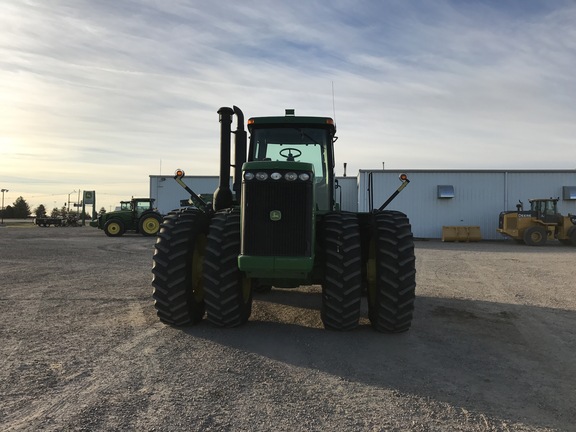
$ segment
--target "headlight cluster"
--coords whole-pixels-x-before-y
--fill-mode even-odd
[[[283,179],[290,182],[298,180],[305,181],[310,180],[311,176],[310,174],[305,172],[297,173],[292,171],[284,173],[276,172],[269,173],[262,171],[260,171],[255,173],[251,172],[244,172],[244,180],[251,181],[255,179],[260,181],[264,181],[270,179],[277,181]]]

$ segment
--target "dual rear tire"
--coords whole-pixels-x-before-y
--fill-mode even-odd
[[[233,327],[245,323],[251,314],[252,296],[250,280],[244,277],[238,268],[237,261],[240,249],[240,220],[239,213],[234,211],[219,212],[211,219],[199,210],[174,211],[165,217],[158,234],[153,260],[153,296],[156,312],[161,321],[167,324],[178,326],[198,323],[206,313],[208,321],[219,327]]]
[[[202,277],[202,269],[204,258],[204,252],[209,226],[209,220],[204,213],[197,210],[173,211],[165,217],[157,237],[153,259],[152,279],[154,305],[158,316],[163,323],[178,326],[196,323],[203,318],[205,309],[203,300]]]
[[[324,233],[325,272],[322,287],[323,297],[321,315],[325,328],[336,330],[351,330],[358,326],[361,309],[362,281],[367,285],[369,317],[372,327],[378,331],[388,333],[400,333],[408,330],[411,324],[415,298],[416,277],[413,237],[408,218],[402,213],[394,211],[382,211],[371,214],[369,227],[362,228],[369,232],[364,238],[365,245],[361,240],[361,229],[356,215],[344,212],[328,214],[325,218]]]
[[[218,327],[235,327],[245,323],[250,318],[252,307],[252,281],[241,272],[238,267],[238,257],[240,253],[240,213],[236,210],[224,210],[215,214],[211,222],[209,234],[207,240],[204,264],[203,282],[204,286],[204,298],[208,322]]]
[[[321,317],[325,328],[340,331],[351,330],[358,326],[361,308],[362,272],[361,241],[358,220],[356,214],[340,212],[326,215],[323,226],[323,234],[325,262],[324,275],[322,286],[322,298]]]
[[[403,213],[395,211],[381,211],[373,214],[369,252],[366,268],[368,291],[369,318],[373,328],[381,332],[390,333],[398,333],[406,331],[410,328],[413,314],[415,297],[416,275],[413,237],[409,220]]]

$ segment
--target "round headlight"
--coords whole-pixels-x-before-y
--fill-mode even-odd
[[[262,181],[267,179],[268,178],[268,174],[265,172],[260,172],[256,173],[256,179]]]
[[[300,175],[298,176],[300,180],[304,181],[308,181],[310,179],[310,175],[307,173],[300,173],[302,174],[298,174]]]
[[[274,180],[278,180],[282,178],[282,175],[280,173],[276,172],[275,172],[270,175],[270,177]]]
[[[289,172],[284,175],[286,176],[284,176],[287,181],[295,181],[298,177],[296,173],[292,172]]]
[[[245,172],[244,175],[244,179],[249,181],[254,179],[254,174],[251,172]]]

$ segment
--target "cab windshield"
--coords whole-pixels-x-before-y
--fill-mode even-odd
[[[331,137],[327,129],[321,128],[290,126],[291,127],[281,126],[283,127],[254,128],[251,132],[251,161],[290,161],[311,163],[314,168],[314,185],[317,210],[331,210],[331,195],[329,173],[331,168],[330,157],[328,153]]]
[[[327,146],[328,132],[324,128],[294,127],[276,127],[278,128],[260,129],[256,129],[252,131],[253,153],[253,160],[288,161],[306,162],[314,165],[315,176],[317,180],[327,178],[327,154],[326,150]]]

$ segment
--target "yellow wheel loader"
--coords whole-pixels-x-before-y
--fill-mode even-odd
[[[517,211],[507,211],[500,213],[498,232],[519,242],[523,242],[528,245],[533,246],[540,246],[545,244],[549,240],[557,239],[563,244],[576,246],[576,215],[563,216],[562,214],[558,213],[557,206],[558,199],[551,198],[547,199],[530,199],[530,210],[524,210],[522,202],[517,205]]]

